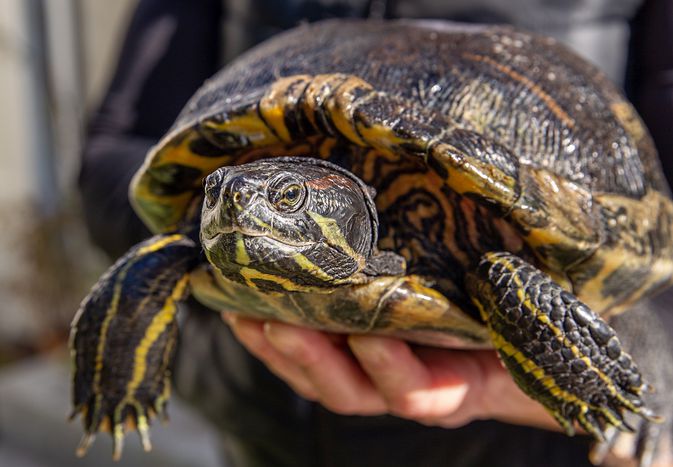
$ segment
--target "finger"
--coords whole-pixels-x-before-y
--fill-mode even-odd
[[[482,417],[493,418],[510,423],[521,425],[533,426],[549,430],[564,431],[549,412],[539,403],[528,396],[523,391],[514,381],[511,374],[505,369],[495,351],[481,351],[474,354],[482,380],[481,386],[483,390],[478,393],[480,403],[483,408]]]
[[[246,347],[248,351],[260,360],[277,376],[285,381],[296,392],[301,396],[310,400],[317,400],[317,393],[301,368],[293,362],[286,358],[271,345],[264,334],[264,323],[256,320],[238,317],[228,313],[223,315],[224,319],[230,326],[237,339]]]
[[[462,426],[476,419],[491,418],[487,407],[484,403],[485,394],[491,371],[500,371],[500,366],[493,352],[449,350],[422,347],[415,350],[419,359],[427,368],[431,376],[432,384],[431,388],[419,392],[418,397],[432,397],[435,401],[435,407],[437,411],[444,411],[445,415],[434,423],[444,427],[451,428]],[[490,367],[490,356],[494,358],[495,366]],[[498,393],[495,397],[501,400],[502,395]]]
[[[438,373],[412,351],[408,344],[398,339],[370,336],[351,336],[349,342],[355,355],[386,401],[391,412],[403,417],[422,421],[430,418],[436,424],[438,417],[447,417],[459,409],[464,400],[467,388],[462,379],[450,378],[453,374],[445,371]],[[450,359],[451,351],[439,351],[444,358]],[[439,361],[445,369],[450,367],[450,361],[446,362]]]
[[[272,345],[287,358],[297,363],[316,391],[320,402],[329,409],[337,413],[355,415],[376,415],[386,413],[386,404],[357,363],[348,353],[333,343],[330,337],[322,332],[275,322],[268,322],[265,326],[265,334]]]
[[[532,426],[548,429],[559,430],[559,426],[541,405],[523,393],[502,365],[494,351],[451,351],[449,359],[443,350],[426,348],[418,349],[419,358],[428,365],[437,385],[463,383],[468,390],[460,407],[452,414],[441,421],[440,426],[451,427],[461,426],[474,419],[496,419],[510,423]]]

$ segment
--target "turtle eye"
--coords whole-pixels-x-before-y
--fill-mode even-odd
[[[217,170],[206,178],[204,182],[205,202],[206,207],[210,209],[214,207],[218,199],[221,190],[223,175],[221,170]]]
[[[293,206],[299,202],[301,194],[301,186],[295,184],[286,188],[283,192],[283,196],[282,201],[286,202],[288,205]]]
[[[272,190],[270,194],[270,200],[273,205],[278,211],[287,213],[291,212],[295,212],[301,207],[306,196],[305,187],[298,183],[290,183],[285,185],[284,185],[279,189]]]

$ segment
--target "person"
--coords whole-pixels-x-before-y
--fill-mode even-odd
[[[186,306],[175,373],[177,391],[189,399],[224,432],[225,457],[236,466],[385,465],[470,465],[587,465],[588,438],[563,436],[553,419],[538,405],[523,395],[500,365],[494,352],[453,350],[413,347],[399,340],[369,336],[340,336],[273,322],[263,323],[222,313],[234,334],[222,323],[219,316],[190,299]],[[79,179],[86,219],[93,241],[114,258],[149,234],[133,212],[126,197],[128,183],[150,147],[164,134],[188,98],[217,69],[256,43],[302,21],[314,21],[330,17],[428,17],[489,22],[506,22],[555,36],[580,49],[618,81],[622,80],[651,128],[663,155],[673,147],[673,83],[665,80],[673,68],[672,28],[673,9],[666,0],[608,2],[584,0],[572,2],[529,0],[506,2],[483,0],[421,3],[401,0],[289,1],[253,0],[249,2],[157,0],[140,0],[126,35],[116,71],[107,94],[91,121]],[[669,177],[673,175],[670,158],[663,161]]]

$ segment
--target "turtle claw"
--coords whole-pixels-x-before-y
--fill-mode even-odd
[[[594,443],[589,454],[589,460],[594,465],[601,465],[609,452],[615,438],[618,434],[618,429],[614,426],[609,426],[605,428],[604,433],[605,440],[603,441]]]
[[[89,448],[95,439],[95,433],[85,433],[82,437],[78,446],[76,449],[76,456],[80,458],[84,457],[88,451]]]
[[[671,456],[671,450],[670,442],[666,446],[666,438],[661,435],[665,432],[664,425],[648,420],[641,420],[638,424],[638,428],[628,432],[619,430],[613,426],[608,426],[604,431],[606,440],[594,444],[590,452],[589,459],[592,464],[597,465],[611,466],[634,465],[632,459],[636,459],[637,467],[651,467],[655,461],[655,457],[659,456],[657,462],[661,461],[661,456]]]
[[[124,441],[127,431],[135,429],[138,433],[142,447],[145,452],[149,452],[152,448],[149,431],[149,423],[147,417],[144,415],[136,415],[135,418],[131,415],[128,416],[125,422],[116,422],[112,430],[113,450],[112,459],[115,461],[120,461],[123,451]]]
[[[124,427],[120,424],[114,426],[113,441],[113,450],[112,459],[115,461],[120,461],[123,449],[125,432],[124,434]]]
[[[138,421],[136,429],[137,429],[144,452],[148,452],[152,450],[152,446],[150,438],[149,429],[149,424],[145,417],[138,417]]]
[[[130,431],[137,431],[143,450],[147,453],[153,449],[150,437],[150,423],[155,416],[164,421],[167,417],[165,410],[165,401],[158,400],[153,406],[147,407],[141,405],[136,401],[131,402],[123,401],[115,406],[107,413],[90,413],[91,408],[85,404],[73,413],[69,418],[72,419],[81,413],[84,424],[85,433],[76,450],[76,456],[81,457],[85,456],[90,447],[93,443],[98,432],[111,432],[113,446],[112,458],[116,461],[120,460],[123,452],[125,435]]]

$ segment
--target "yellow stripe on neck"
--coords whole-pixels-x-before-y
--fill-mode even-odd
[[[321,230],[322,233],[327,240],[329,244],[339,247],[342,251],[355,260],[361,268],[364,267],[365,258],[354,250],[347,241],[335,219],[325,217],[315,212],[307,211],[307,214],[314,220]]]

